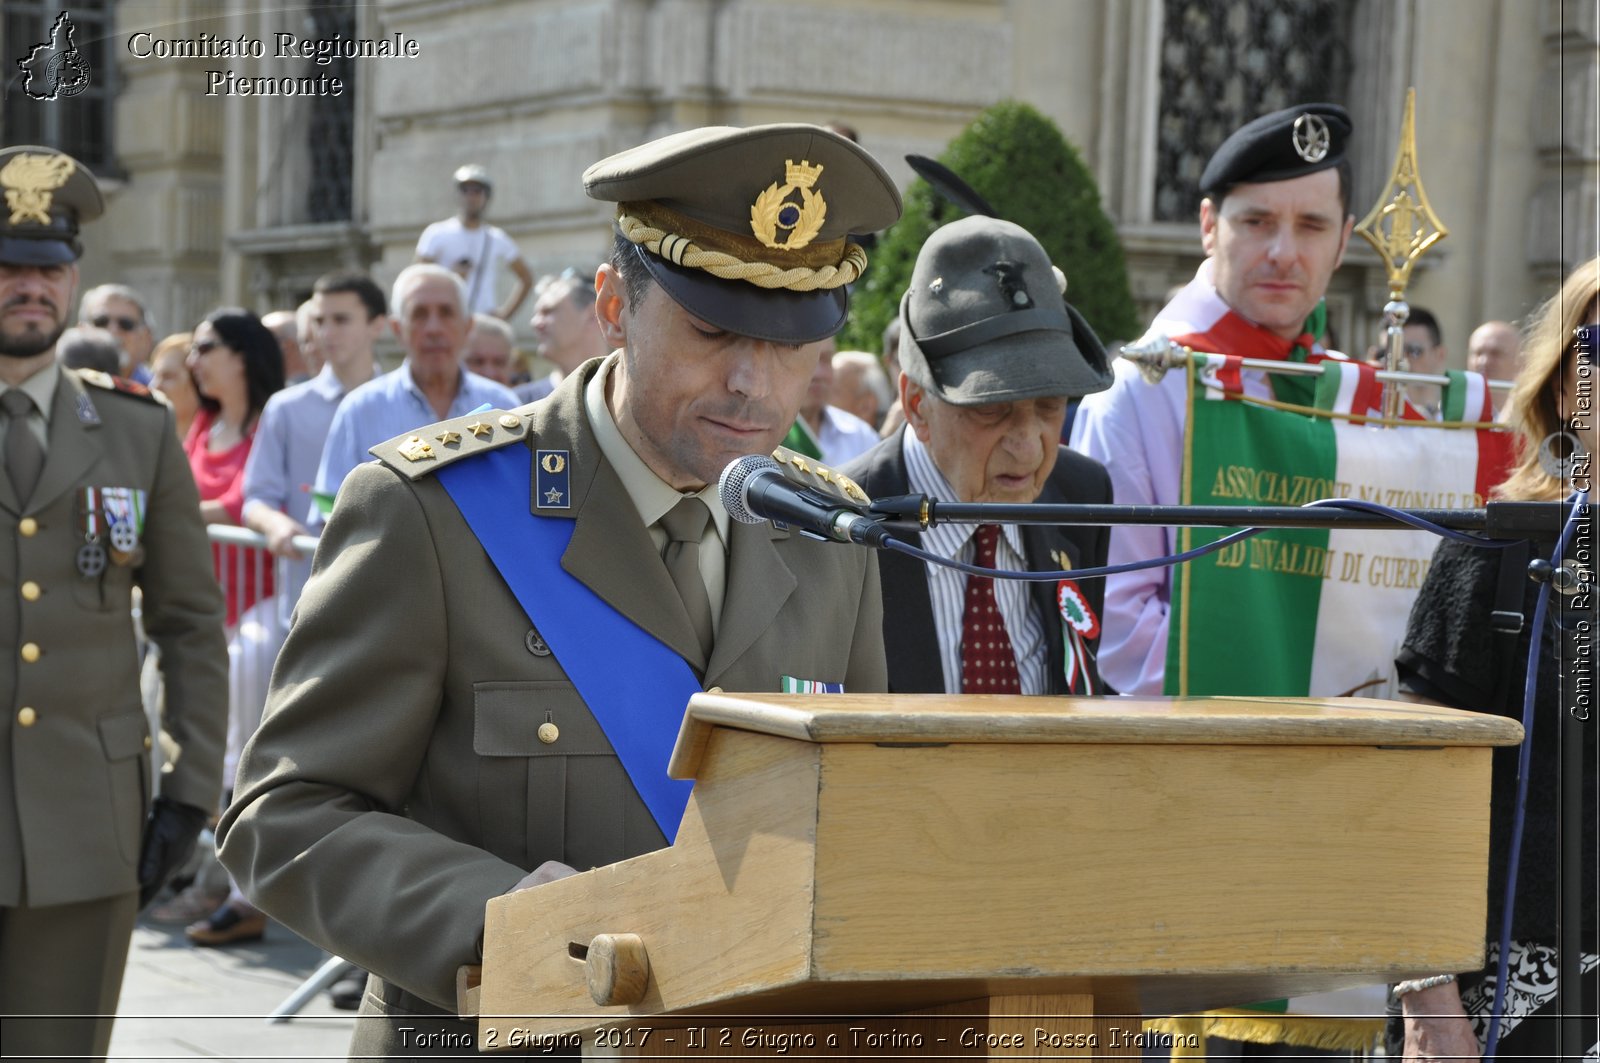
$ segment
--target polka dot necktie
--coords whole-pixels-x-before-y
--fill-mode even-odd
[[[962,693],[1021,694],[1020,682],[1012,643],[997,607],[993,579],[969,575],[966,584],[961,651]],[[999,525],[985,524],[979,526],[975,535],[976,548],[973,563],[982,568],[994,568],[1000,532]]]

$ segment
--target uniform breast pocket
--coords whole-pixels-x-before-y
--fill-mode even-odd
[[[73,582],[76,599],[82,608],[98,612],[130,613],[132,606],[131,592],[133,567],[108,563],[98,576],[90,577],[79,575]]]
[[[582,869],[625,858],[644,827],[655,829],[605,734],[573,685],[565,680],[474,683],[474,750],[479,759],[479,812],[485,846],[504,859],[530,869],[551,858]]]

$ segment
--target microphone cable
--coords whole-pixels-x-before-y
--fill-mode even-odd
[[[1210,543],[1175,554],[1147,560],[1083,569],[1041,572],[983,568],[969,563],[942,557],[889,535],[883,544],[884,548],[914,557],[925,562],[983,577],[1039,582],[1097,578],[1160,567],[1176,566],[1217,551],[1227,546],[1262,533],[1267,528],[1246,528],[1228,534]],[[1481,547],[1501,549],[1510,547],[1521,541],[1486,538],[1458,531],[1381,504],[1352,499],[1320,499],[1304,504],[1301,508],[1332,508],[1374,513],[1421,530]]]

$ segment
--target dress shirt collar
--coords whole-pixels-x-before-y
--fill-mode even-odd
[[[911,426],[907,424],[902,433],[902,447],[911,491],[939,501],[962,501],[937,465],[930,451],[920,440]],[[937,524],[921,533],[925,548],[944,557],[956,559],[976,531],[978,524]],[[1017,559],[1025,559],[1020,527],[1014,524],[1000,524],[1002,539]]]
[[[614,352],[604,360],[586,386],[584,397],[586,411],[602,453],[617,474],[646,527],[652,527],[685,496],[686,492],[679,491],[660,478],[643,460],[625,439],[611,414],[606,398],[609,375],[618,361],[618,355]],[[696,494],[709,508],[718,537],[725,546],[729,541],[729,515],[723,506],[715,484],[709,484]]]
[[[338,403],[352,389],[346,389],[331,365],[325,364],[322,368],[308,383],[310,388],[323,398],[333,403]],[[357,386],[377,377],[380,373],[378,367],[374,363],[370,376],[365,380],[358,382]],[[415,388],[414,381],[409,381],[410,385]]]
[[[57,362],[51,361],[38,371],[24,380],[18,387],[32,398],[47,428],[50,422],[54,398],[61,372]],[[0,396],[11,390],[12,386],[0,382]]]

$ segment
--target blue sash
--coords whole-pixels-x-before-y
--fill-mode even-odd
[[[702,687],[682,657],[632,621],[563,569],[560,561],[576,525],[572,519],[536,516],[527,508],[533,457],[526,446],[505,446],[444,467],[436,475],[533,624],[549,646],[607,736],[635,788],[669,842],[675,838],[693,783],[669,779],[667,767],[688,698]]]

